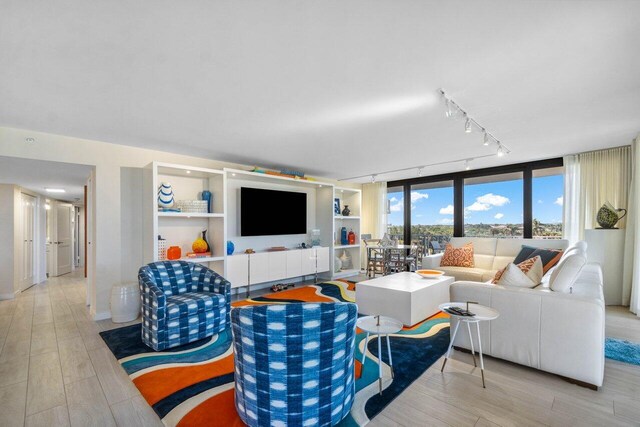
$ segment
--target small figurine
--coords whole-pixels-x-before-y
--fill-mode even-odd
[[[252,249],[250,248],[248,249],[247,249],[243,252],[246,254],[253,254],[256,252]]]
[[[291,283],[285,284],[278,283],[280,284],[273,285],[271,288],[272,293],[273,292],[277,292],[285,290],[291,287],[295,287],[295,284]]]

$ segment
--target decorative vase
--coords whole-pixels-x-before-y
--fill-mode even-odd
[[[193,252],[198,253],[204,253],[209,251],[209,245],[206,239],[206,233],[207,229],[202,232],[202,236],[198,238],[193,242],[192,247]]]
[[[181,258],[181,248],[178,246],[172,246],[167,249],[167,255],[166,255],[168,260],[176,260]]]
[[[227,240],[227,255],[232,255],[235,249],[234,243],[233,242],[229,240],[228,242]]]
[[[347,245],[348,243],[348,235],[346,227],[342,227],[341,230],[341,240],[340,238],[341,245]]]
[[[163,208],[169,208],[173,207],[174,203],[174,195],[171,184],[164,181],[159,188],[157,195],[158,207]]]
[[[350,230],[348,234],[348,244],[350,245],[354,245],[355,243],[355,237],[356,237],[354,232],[352,231],[354,230]]]
[[[201,196],[202,200],[207,201],[207,211],[208,213],[212,213],[212,194],[210,191],[204,190],[206,191],[202,191]]]
[[[345,205],[344,209],[342,211],[342,216],[349,216],[351,212],[348,206],[349,205]]]
[[[342,268],[342,262],[339,257],[335,256],[334,263],[334,271],[335,273],[340,272],[340,271]]]
[[[616,223],[621,219],[627,214],[627,210],[622,208],[614,208],[609,202],[605,202],[601,208],[597,212],[596,220],[600,227],[604,229],[610,229],[615,228]],[[624,211],[623,215],[618,215],[620,211]]]
[[[350,269],[352,264],[351,257],[347,251],[343,249],[343,252],[341,256],[340,255],[340,260],[342,264],[341,268],[344,270],[349,269]]]

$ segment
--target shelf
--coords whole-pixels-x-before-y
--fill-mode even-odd
[[[360,248],[360,244],[355,244],[351,245],[336,245],[334,246],[334,250],[337,249],[356,248]]]
[[[337,215],[333,217],[337,220],[348,219],[360,219],[360,216],[337,216]]]
[[[362,191],[359,189],[357,189],[345,187],[337,187],[336,185],[335,190],[336,192],[345,193],[343,192],[355,193],[359,193]]]
[[[224,218],[224,214],[220,213],[199,213],[177,212],[157,212],[159,217],[166,217],[189,218]]]
[[[224,261],[224,256],[219,256],[215,257],[199,257],[201,258],[193,257],[184,257],[179,260],[181,261],[198,263],[209,262],[220,261]]]
[[[255,181],[262,181],[266,180],[279,181],[286,181],[304,185],[314,187],[326,187],[333,188],[333,184],[321,181],[303,179],[299,179],[276,175],[272,175],[263,173],[260,173],[244,170],[225,168],[225,172],[227,172],[227,177],[231,179],[245,179]]]
[[[342,270],[338,272],[334,272],[332,277],[335,278],[342,278],[357,275],[360,273],[360,269],[350,269],[346,270]]]

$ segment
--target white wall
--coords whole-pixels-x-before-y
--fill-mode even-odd
[[[6,184],[0,184],[0,299],[8,299],[13,297],[14,293],[14,259],[16,256],[16,251],[14,245],[15,236],[14,219],[14,185]]]

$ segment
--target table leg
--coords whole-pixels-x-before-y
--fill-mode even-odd
[[[362,357],[362,363],[364,369],[364,365],[366,358],[367,347],[369,336],[369,332],[367,332],[366,335],[366,337],[364,341],[364,345]]]
[[[387,346],[388,350],[388,354],[389,362],[391,373],[391,377],[393,380],[394,376],[394,371],[392,361],[391,349],[390,344],[389,336],[387,333],[386,338]]]
[[[379,370],[379,390],[380,396],[382,393],[382,368],[381,347],[381,334],[378,334],[378,350]]]
[[[474,322],[476,323],[478,339],[479,355],[480,358],[481,372],[483,387],[484,388],[486,388],[485,384],[484,371],[483,357],[482,350],[481,338],[480,333],[479,322]]]
[[[477,367],[475,356],[474,345],[471,330],[470,323],[468,322],[466,322],[467,327],[470,341],[472,357],[473,357],[474,366]]]
[[[441,370],[441,372],[443,372],[448,358],[449,358],[453,345],[457,332],[461,322],[459,319],[458,321],[455,328],[454,327],[454,332],[451,338],[450,342]]]

